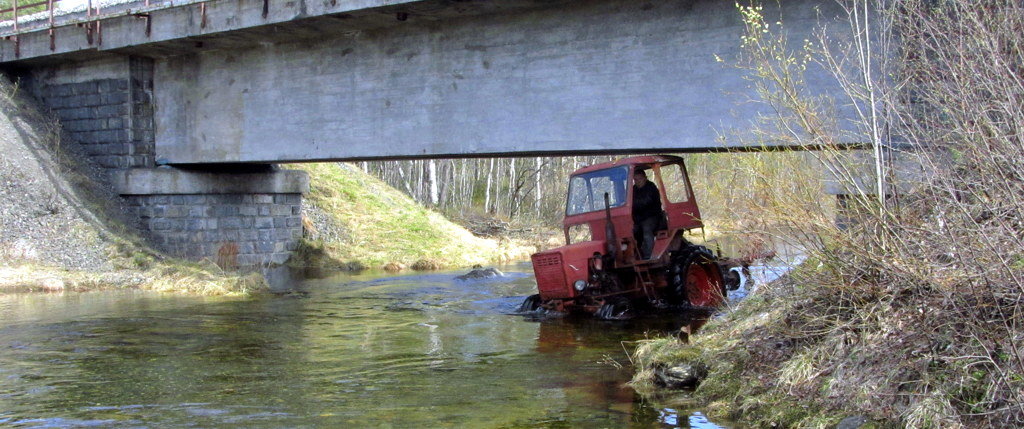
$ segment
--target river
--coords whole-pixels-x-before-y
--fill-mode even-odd
[[[505,277],[466,281],[454,279],[460,272],[393,274],[374,272],[339,274],[320,279],[276,278],[278,294],[253,300],[187,297],[134,291],[52,294],[16,294],[0,296],[0,425],[19,427],[494,427],[717,427],[697,411],[662,408],[643,402],[626,384],[632,373],[626,354],[630,342],[675,328],[682,322],[663,318],[626,322],[554,319],[539,321],[512,314],[524,296],[534,292],[535,284],[528,264],[504,267]]]

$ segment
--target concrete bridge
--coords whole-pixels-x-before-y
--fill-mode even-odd
[[[737,55],[742,26],[733,1],[713,0],[225,0],[166,2],[151,0],[84,8],[52,18],[45,12],[6,25],[6,41],[0,41],[0,67],[23,83],[61,119],[65,131],[99,164],[110,169],[118,188],[158,247],[188,257],[213,256],[227,245],[237,246],[241,264],[283,261],[299,235],[300,194],[309,186],[300,173],[274,170],[266,166],[276,162],[591,153],[688,152],[738,148],[736,143],[718,137],[746,129],[759,112],[742,73],[727,63]],[[839,14],[832,0],[783,1],[780,14],[794,40],[803,41],[816,25]],[[819,92],[835,91],[825,76],[810,73],[809,84]]]

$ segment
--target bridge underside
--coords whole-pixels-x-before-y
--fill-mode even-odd
[[[741,147],[730,135],[746,130],[760,111],[741,71],[729,64],[738,53],[740,23],[732,1],[680,1],[640,2],[630,1],[586,1],[546,8],[435,21],[408,20],[397,25],[317,40],[269,44],[239,51],[197,52],[156,61],[156,148],[157,158],[169,163],[258,162],[562,153],[691,152]],[[809,30],[818,19],[814,1],[786,2],[785,18],[792,28]],[[810,34],[790,34],[801,41]]]
[[[284,262],[301,236],[301,195],[309,189],[306,175],[262,165],[285,162],[442,157],[518,156],[577,153],[682,152],[759,149],[735,139],[762,113],[744,73],[735,67],[742,26],[734,2],[719,0],[507,0],[435,0],[423,1],[359,0],[287,1],[219,0],[174,6],[103,19],[103,42],[85,38],[74,23],[56,29],[52,40],[42,30],[18,35],[19,51],[0,43],[0,62],[9,73],[16,74],[61,121],[63,129],[96,163],[111,170],[113,181],[142,230],[159,248],[187,258],[229,258],[227,266]],[[801,43],[824,18],[837,15],[837,4],[828,0],[793,0],[770,12],[786,22],[790,38]],[[821,71],[809,70],[805,78],[810,90],[824,95],[838,90]],[[270,5],[269,12],[261,15],[261,5]]]
[[[428,157],[500,156],[586,153],[686,152],[749,148],[732,136],[746,131],[762,109],[742,71],[734,67],[742,26],[733,2],[713,0],[464,1],[364,2],[372,7],[302,3],[293,16],[272,6],[269,19],[281,22],[257,26],[260,2],[225,0],[211,3],[202,20],[191,7],[163,19],[154,10],[152,36],[143,39],[137,20],[104,20],[104,44],[88,51],[56,45],[63,55],[21,60],[45,86],[114,68],[130,69],[129,54],[151,74],[153,157],[160,164],[253,163]],[[823,18],[837,15],[834,2],[796,0],[784,3],[779,11],[793,40],[803,41]],[[836,91],[821,74],[811,70],[806,77],[811,90],[823,93]],[[54,58],[75,59],[91,53],[93,60],[56,62]],[[97,59],[97,50],[111,54],[107,60]],[[23,51],[35,52],[26,38]]]

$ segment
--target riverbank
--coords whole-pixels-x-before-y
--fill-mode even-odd
[[[96,272],[69,270],[56,267],[27,264],[14,266],[6,265],[0,267],[0,293],[53,292],[84,292],[117,289],[134,289],[211,296],[252,296],[266,291],[267,287],[265,279],[258,273],[241,274],[225,273],[218,273],[215,267],[190,266],[185,262],[165,264],[161,267],[148,270],[124,269]]]
[[[901,427],[923,428],[986,427],[991,414],[965,415],[959,407],[973,400],[979,409],[993,397],[1012,396],[1013,387],[997,378],[1014,373],[1012,351],[1003,346],[1012,343],[1001,324],[1000,307],[1009,301],[986,304],[975,299],[974,305],[965,309],[963,297],[951,297],[950,290],[928,289],[892,277],[889,284],[862,278],[861,282],[839,284],[835,264],[812,259],[777,281],[762,286],[733,309],[712,320],[686,343],[672,336],[640,342],[632,357],[637,369],[631,384],[643,395],[662,405],[699,402],[710,417],[728,419],[759,427],[807,427],[834,428],[842,422],[852,428]],[[674,367],[706,374],[695,390],[684,391],[666,388],[664,374]]]
[[[537,244],[526,240],[510,238],[498,239],[479,237],[436,212],[421,205],[408,196],[350,164],[323,163],[287,165],[287,168],[308,171],[310,179],[310,192],[304,200],[304,222],[305,238],[288,265],[300,267],[358,270],[364,268],[382,268],[393,272],[405,269],[432,270],[490,264],[527,259],[537,248]]]
[[[808,322],[820,317],[818,306],[827,290],[815,283],[812,262],[769,284],[761,285],[735,307],[713,319],[699,331],[682,340],[673,336],[640,341],[631,356],[637,370],[630,384],[643,396],[665,406],[698,403],[709,417],[739,421],[757,427],[807,427],[834,428],[844,419],[863,415],[855,407],[841,399],[837,393],[855,386],[848,385],[864,380],[853,377],[845,378],[819,367],[826,356],[840,360],[867,350],[846,350],[840,355],[836,348],[845,338],[822,341],[815,337],[828,332],[816,332]],[[699,383],[694,389],[679,390],[666,385],[666,374],[674,372],[698,373]],[[874,389],[862,393],[870,396]],[[878,427],[873,424],[863,428]],[[872,389],[881,387],[873,384]]]

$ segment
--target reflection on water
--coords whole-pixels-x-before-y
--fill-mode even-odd
[[[164,296],[139,292],[0,296],[0,425],[27,427],[340,427],[718,427],[692,411],[650,408],[625,385],[632,371],[609,363],[627,361],[622,343],[679,327],[682,321],[662,319],[615,323],[581,320],[530,321],[510,314],[536,286],[527,266],[516,266],[506,277],[471,281],[454,281],[455,272],[383,277],[379,274],[342,275],[302,281],[277,272],[275,288],[292,287],[290,292],[252,301]]]

